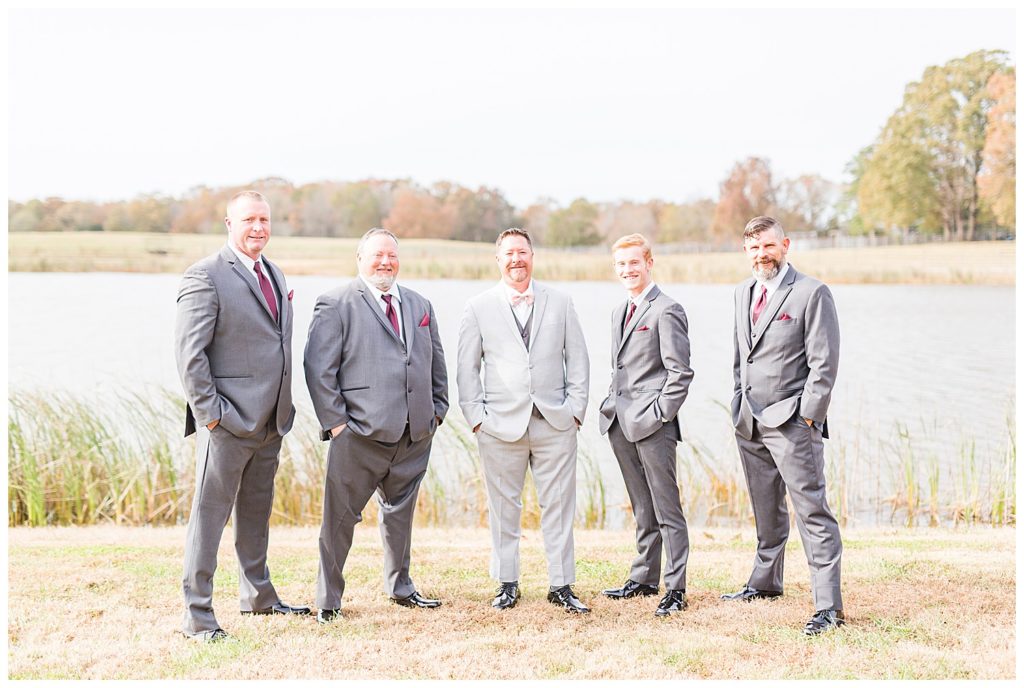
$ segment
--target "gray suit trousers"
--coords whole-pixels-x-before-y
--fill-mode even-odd
[[[678,431],[674,423],[667,423],[646,438],[634,443],[625,438],[619,423],[616,419],[609,428],[608,436],[622,473],[636,522],[636,545],[638,554],[631,567],[629,578],[636,582],[658,587],[660,582],[663,546],[666,558],[665,587],[672,590],[686,590],[686,569],[689,547],[687,524],[682,511],[676,475],[676,447]]]
[[[788,510],[785,499],[787,488],[796,514],[796,520],[811,574],[811,588],[816,610],[843,609],[840,587],[842,545],[838,524],[826,501],[822,434],[817,425],[809,427],[798,415],[776,428],[769,428],[754,420],[752,438],[748,440],[737,434],[736,439],[754,513],[758,543],[753,570],[748,582],[748,586],[761,590],[782,592],[783,586],[784,553],[790,530]]]
[[[182,630],[188,635],[196,635],[219,628],[212,606],[213,578],[217,565],[217,554],[224,528],[233,509],[235,548],[239,564],[240,607],[242,611],[263,610],[281,602],[270,580],[267,558],[269,522],[274,498],[274,482],[282,438],[269,426],[252,437],[236,438],[220,425],[212,431],[200,427],[197,434],[196,487],[186,535],[183,586],[186,608]]]
[[[411,532],[418,492],[428,465],[432,434],[413,443],[407,426],[398,442],[375,441],[358,435],[347,428],[330,440],[324,502],[324,513],[319,541],[320,558],[316,602],[319,609],[338,609],[345,589],[343,569],[352,545],[355,525],[362,520],[361,513],[373,494],[377,493],[379,524],[384,550],[384,590],[392,598],[404,598],[416,591],[410,576]]]
[[[519,546],[521,537],[522,496],[527,468],[532,470],[541,513],[541,526],[548,568],[549,585],[555,587],[575,583],[575,566],[573,528],[576,492],[577,429],[558,430],[545,419],[534,414],[530,418],[526,433],[514,442],[503,441],[481,430],[477,434],[482,466],[488,492],[489,518],[492,541],[490,574],[494,579],[505,582],[518,581],[520,576]]]

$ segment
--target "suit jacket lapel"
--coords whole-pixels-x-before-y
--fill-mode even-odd
[[[661,291],[655,285],[647,295],[644,300],[637,308],[633,316],[628,324],[620,342],[617,352],[620,351],[625,342],[635,330],[642,317],[651,307],[652,302]]]
[[[767,305],[764,311],[759,318],[754,330],[756,337],[760,340],[764,332],[774,319],[792,289],[792,285],[796,277],[796,271],[791,266],[779,287]]]
[[[534,282],[534,294],[533,317],[530,335],[530,351],[533,351],[536,339],[535,334],[540,331],[539,328],[545,313],[548,300],[547,290],[541,285]]]
[[[362,296],[365,302],[382,327],[384,327],[389,334],[401,343],[401,340],[395,332],[389,320],[384,316],[383,305],[376,305],[373,297],[361,279],[358,275],[355,279],[356,283],[356,288]]]
[[[415,319],[415,314],[412,305],[412,299],[408,297],[410,292],[406,291],[401,302],[402,322],[402,326],[405,337],[405,342],[407,355],[407,359],[411,354],[413,347],[413,340],[417,329],[418,323]]]
[[[525,353],[529,353],[524,343],[509,301],[507,297],[504,283],[499,283],[493,292],[495,301],[495,306],[498,311],[510,330],[514,338]],[[532,340],[532,331],[531,333],[531,342]]]
[[[229,247],[225,247],[220,255],[231,264],[233,270],[247,285],[255,298],[269,318],[274,321],[273,315],[263,295],[256,278],[255,272],[247,270],[245,266],[240,262],[235,254]]]
[[[740,320],[739,329],[744,335],[748,350],[752,347],[751,314],[752,289],[757,280],[750,278],[746,283],[742,291],[741,305],[740,312],[736,315]]]
[[[612,324],[612,333],[613,351],[617,353],[620,350],[623,339],[622,325],[629,300],[615,307],[613,311]]]

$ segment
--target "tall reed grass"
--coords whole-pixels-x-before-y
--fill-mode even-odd
[[[14,392],[9,395],[8,446],[8,524],[34,526],[109,523],[133,525],[181,524],[188,519],[194,480],[194,439],[182,437],[184,403],[180,396],[161,389],[140,393],[123,392],[101,400],[57,392]],[[842,524],[885,519],[914,527],[926,516],[928,525],[987,523],[1012,526],[1016,521],[1016,456],[1013,409],[1009,409],[1004,453],[979,457],[974,439],[965,438],[952,465],[941,465],[935,453],[920,453],[914,429],[897,422],[892,437],[867,450],[858,441],[827,443],[826,468],[829,502]],[[430,465],[420,489],[416,518],[419,525],[486,527],[489,512],[476,441],[458,413],[451,413],[435,437]],[[677,454],[677,474],[684,511],[692,524],[729,525],[754,521],[727,411],[723,406],[721,451],[716,452],[692,437],[684,436]],[[318,524],[321,518],[327,444],[318,440],[316,423],[310,414],[299,412],[294,428],[284,440],[276,483],[272,522],[297,525]],[[581,439],[577,471],[577,525],[588,528],[631,527],[630,508],[616,467],[601,467],[593,450]],[[538,527],[541,513],[530,476],[523,494],[523,520],[525,527]],[[377,504],[372,499],[363,514],[366,523],[375,521]],[[934,428],[922,423],[922,435]]]

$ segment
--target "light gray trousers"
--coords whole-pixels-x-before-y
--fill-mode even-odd
[[[218,425],[213,431],[202,428],[197,430],[195,492],[186,535],[183,586],[186,607],[182,631],[189,635],[197,635],[219,628],[212,606],[213,578],[217,565],[217,554],[223,532],[229,517],[233,514],[236,553],[238,558],[240,607],[242,611],[263,610],[281,602],[270,579],[267,557],[269,525],[274,495],[274,482],[282,438],[269,427],[254,437],[238,438]]]
[[[488,497],[492,549],[490,576],[502,582],[518,581],[520,576],[519,546],[521,537],[522,495],[527,468],[531,468],[541,511],[541,526],[548,569],[549,585],[558,587],[575,583],[573,524],[575,514],[576,486],[577,432],[575,427],[565,431],[557,430],[546,420],[535,415],[530,418],[526,434],[514,442],[505,442],[482,431],[476,432]]]
[[[787,489],[796,514],[796,519],[810,571],[812,593],[816,610],[843,609],[840,587],[842,546],[838,523],[827,503],[824,470],[824,455],[821,431],[796,416],[778,428],[767,428],[755,420],[752,438],[747,440],[737,435],[736,439],[754,513],[758,544],[753,569],[747,585],[759,590],[782,592],[785,548],[790,530],[789,515],[785,499]]]
[[[319,609],[339,609],[345,586],[343,568],[352,545],[355,525],[362,520],[360,514],[376,490],[377,495],[379,524],[384,550],[384,591],[392,598],[404,598],[416,591],[410,576],[411,533],[418,491],[428,465],[432,436],[412,442],[407,428],[398,442],[389,443],[363,438],[347,428],[330,441],[324,501],[324,513],[319,541],[320,555],[316,602]]]

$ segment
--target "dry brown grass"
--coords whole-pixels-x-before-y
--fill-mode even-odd
[[[828,283],[982,284],[1006,286],[1015,284],[1015,241],[999,241],[817,250],[802,250],[797,241],[790,255],[794,264]],[[188,265],[224,245],[224,235],[204,235],[91,232],[52,233],[34,232],[8,234],[9,271],[52,272],[85,272],[100,271],[180,274]],[[403,278],[497,279],[492,244],[424,239],[402,241],[402,274]],[[356,239],[275,236],[266,254],[290,275],[354,275]],[[737,252],[668,254],[656,252],[658,280],[667,283],[737,283],[749,275],[745,260]],[[582,252],[541,248],[535,275],[543,280],[612,280],[613,276],[609,251],[599,248]]]
[[[239,617],[235,592],[237,578],[231,532],[225,532],[214,600],[221,622],[238,641],[206,646],[178,635],[182,604],[179,584],[183,528],[10,528],[9,532],[9,669],[11,678],[222,678],[619,679],[742,678],[920,678],[1013,679],[1015,657],[1015,530],[980,528],[957,530],[856,530],[845,532],[844,587],[848,624],[842,630],[811,640],[799,632],[812,611],[806,569],[795,532],[790,544],[787,594],[777,602],[722,603],[717,596],[744,582],[754,549],[751,529],[694,529],[688,581],[690,609],[664,622],[653,617],[654,599],[609,601],[598,592],[625,579],[632,550],[632,533],[624,531],[577,531],[578,593],[594,610],[588,617],[569,617],[547,602],[540,533],[527,531],[522,550],[524,599],[517,608],[499,614],[487,606],[494,584],[487,578],[488,538],[486,530],[417,529],[414,533],[413,574],[420,590],[446,601],[439,610],[408,610],[389,604],[380,589],[380,544],[375,527],[359,527],[348,567],[343,620],[325,628],[308,618]],[[315,585],[317,528],[273,528],[269,563],[284,601],[310,604]]]

